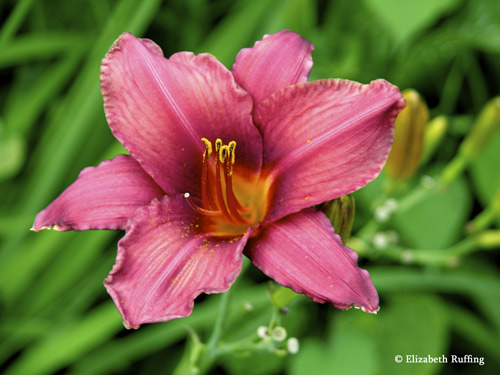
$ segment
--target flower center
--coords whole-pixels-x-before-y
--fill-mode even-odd
[[[214,143],[214,148],[208,139],[202,137],[201,141],[205,143],[205,149],[202,160],[201,187],[201,205],[196,204],[190,197],[188,193],[184,194],[188,202],[193,209],[202,215],[201,230],[206,233],[221,236],[232,236],[244,234],[249,226],[255,225],[262,220],[267,209],[265,189],[257,181],[249,181],[235,173],[236,151],[236,142],[232,141],[225,145],[219,137]]]

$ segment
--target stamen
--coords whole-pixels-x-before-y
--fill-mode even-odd
[[[188,200],[189,205],[197,212],[204,215],[213,216],[222,216],[224,221],[236,224],[250,224],[255,221],[257,213],[254,209],[244,207],[240,204],[233,191],[232,179],[233,169],[235,162],[235,156],[236,142],[232,141],[225,145],[219,137],[214,143],[214,159],[210,160],[212,153],[212,144],[207,138],[200,138],[205,145],[205,150],[203,154],[202,178],[202,207],[197,205],[189,199],[188,192],[184,195]],[[241,215],[247,215],[251,213],[250,218],[245,218]],[[224,180],[222,180],[221,173],[224,173]],[[213,188],[215,188],[215,198],[214,195]],[[226,185],[224,190],[223,182]]]
[[[220,157],[216,159],[216,167],[215,165],[216,173],[216,187],[217,199],[219,204],[218,205],[223,214],[229,221],[233,222],[232,218],[227,209],[224,199],[222,189],[222,184],[220,170]]]
[[[203,206],[207,207],[211,210],[215,210],[217,207],[213,202],[211,196],[209,180],[209,172],[210,156],[212,152],[212,145],[210,141],[205,138],[200,139],[205,143],[206,149],[203,155],[202,175],[201,179],[202,185],[202,202]]]
[[[205,161],[205,157],[210,157],[210,156],[212,152],[212,145],[210,141],[205,138],[201,138],[201,142],[202,141],[205,143],[206,149],[203,155],[203,161]]]

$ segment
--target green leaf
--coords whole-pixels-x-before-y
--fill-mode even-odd
[[[374,330],[381,365],[381,373],[386,374],[427,374],[436,374],[443,365],[437,364],[428,364],[420,366],[414,366],[406,363],[407,355],[417,355],[423,357],[442,357],[447,351],[448,322],[446,312],[438,298],[427,295],[417,295],[397,295],[390,298],[380,312]],[[398,364],[395,360],[396,355],[403,355],[403,362]]]
[[[498,0],[482,0],[480,1],[466,1],[465,5],[459,15],[453,19],[453,26],[455,27],[456,37],[464,41],[471,46],[483,51],[496,54],[500,52],[500,24],[498,20],[499,15]]]
[[[498,335],[496,331],[492,329],[488,322],[464,308],[448,303],[447,308],[453,330],[459,335],[477,347],[482,355],[486,355],[500,365],[500,346],[498,346]]]
[[[216,28],[209,34],[204,43],[198,50],[201,52],[210,52],[220,61],[230,68],[237,53],[243,46],[250,47],[254,44],[247,45],[251,36],[258,35],[257,31],[263,20],[276,5],[274,1],[270,0],[256,0],[247,3],[240,2],[233,3],[234,8]],[[262,34],[256,38],[261,38]]]
[[[69,364],[94,347],[106,341],[122,328],[122,323],[120,319],[117,319],[118,313],[115,306],[109,302],[96,308],[81,321],[76,321],[59,329],[55,330],[49,335],[30,348],[16,361],[12,365],[6,372],[13,375],[20,374],[29,374],[34,375],[52,373],[61,368]]]
[[[471,198],[470,193],[464,178],[460,177],[444,190],[438,189],[430,189],[426,191],[425,198],[420,200],[415,204],[405,204],[402,199],[399,209],[395,212],[390,222],[398,232],[404,244],[411,247],[436,249],[448,247],[456,241],[463,229],[471,209]],[[417,189],[426,189],[423,187],[417,187]]]
[[[72,373],[84,375],[91,374],[104,374],[125,369],[134,361],[138,361],[151,354],[162,350],[166,347],[182,340],[188,334],[184,326],[190,326],[198,332],[211,330],[217,315],[218,309],[217,299],[209,299],[201,303],[196,303],[192,315],[187,318],[173,320],[163,324],[146,325],[119,340],[111,340],[74,364]],[[248,302],[258,311],[262,310],[264,306],[269,304],[265,285],[260,285],[240,288],[236,285],[238,289],[231,295],[229,311],[238,313],[246,319],[248,315],[243,315],[241,310],[244,302]],[[176,358],[174,363],[167,364],[173,367],[180,358]]]
[[[316,339],[304,340],[297,356],[291,360],[291,375],[326,374],[402,374],[417,374],[428,375],[437,373],[440,365],[411,366],[404,363],[396,363],[395,356],[416,354],[422,356],[430,355],[436,358],[446,353],[448,327],[446,312],[438,298],[427,295],[415,295],[411,296],[396,295],[387,297],[382,309],[377,316],[354,311],[344,312],[335,311],[332,317],[333,324],[326,343]]]
[[[81,33],[68,32],[62,33],[44,34],[40,33],[19,37],[5,47],[0,55],[0,69],[17,64],[35,60],[49,59],[59,55],[65,54],[69,51],[81,49],[83,46],[87,46],[93,37]]]
[[[4,133],[0,122],[0,181],[8,179],[12,177],[19,172],[23,165],[26,155],[26,147],[24,138],[16,133],[8,134]]]
[[[86,51],[85,44],[74,49],[74,53],[66,56],[55,63],[50,64],[46,69],[33,71],[33,69],[23,69],[14,82],[8,96],[6,105],[5,118],[6,127],[11,130],[15,130],[23,134],[28,135],[28,131],[32,129],[42,113],[55,98],[59,92],[68,82],[74,75],[77,67],[81,62],[83,54]],[[37,80],[33,81],[33,75],[40,76]]]
[[[324,344],[318,339],[314,338],[310,338],[300,342],[300,351],[290,360],[289,373],[291,375],[303,375],[336,373],[335,363],[332,360],[331,356],[326,353]]]
[[[382,24],[384,24],[392,34],[394,39],[399,43],[404,42],[408,42],[413,36],[429,27],[443,15],[453,10],[460,4],[460,0],[443,0],[439,1],[429,0],[412,1],[390,0],[365,0],[366,5],[371,8]]]
[[[479,199],[480,203],[485,207],[489,205],[497,190],[500,186],[500,154],[498,151],[500,148],[500,131],[497,131],[490,141],[476,159],[471,163],[470,168],[473,183]]]
[[[477,270],[457,269],[450,270],[448,269],[441,270],[435,269],[430,272],[425,272],[421,270],[397,267],[372,267],[369,272],[373,282],[380,294],[398,292],[403,293],[427,292],[457,294],[472,299],[477,306],[496,328],[500,333],[500,316],[497,311],[500,311],[500,275],[496,271],[491,274],[487,273],[487,269],[483,263]]]
[[[361,332],[355,327],[343,324],[342,319],[331,334],[331,340],[329,353],[331,353],[331,359],[328,361],[335,365],[330,371],[341,374],[362,374],[369,375],[379,373],[380,363],[381,358],[377,350],[376,343],[374,339]]]
[[[262,28],[265,33],[277,32],[284,29],[290,29],[300,34],[306,38],[314,27],[316,22],[316,10],[314,2],[309,0],[287,0],[281,2],[278,8],[274,9],[268,18],[268,22]]]

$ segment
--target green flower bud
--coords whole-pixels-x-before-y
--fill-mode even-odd
[[[350,195],[344,195],[323,205],[323,210],[330,220],[331,221],[336,233],[339,234],[344,244],[346,244],[350,236],[355,214],[355,203],[354,198]]]
[[[448,119],[444,116],[438,116],[430,121],[427,125],[425,132],[424,139],[424,146],[421,164],[425,164],[431,158],[443,139],[445,134],[448,127]]]
[[[500,244],[500,230],[488,230],[482,232],[476,236],[476,242],[480,247],[485,248],[497,248]]]
[[[482,110],[469,133],[461,144],[457,154],[453,160],[449,163],[443,171],[440,180],[441,186],[447,186],[456,179],[457,176],[461,174],[469,162],[471,162],[484,148],[487,143],[498,129],[500,124],[500,97],[495,97],[484,106]]]
[[[277,289],[269,289],[269,291],[273,305],[280,309],[287,307],[294,299],[300,295],[292,290],[285,287],[281,286]]]
[[[402,92],[402,94],[407,103],[406,107],[399,114],[395,121],[395,136],[391,151],[385,167],[385,172],[392,178],[396,180],[404,180],[408,179],[414,175],[420,163],[423,147],[424,136],[425,128],[429,118],[429,112],[425,103],[417,92],[411,89],[407,89]]]
[[[487,143],[491,138],[496,130],[500,127],[500,97],[495,97],[484,106],[473,126],[470,132],[460,146],[459,153],[464,156],[467,160],[471,160],[477,156],[484,148]]]

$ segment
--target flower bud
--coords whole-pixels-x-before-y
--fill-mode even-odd
[[[0,119],[0,181],[6,180],[15,176],[21,169],[24,163],[26,155],[26,145],[24,139],[20,134],[9,132],[8,133],[1,118]]]
[[[482,232],[476,236],[476,242],[480,247],[485,248],[497,248],[500,244],[500,230],[496,229],[494,230],[487,230]]]
[[[294,299],[300,295],[289,288],[280,286],[278,289],[270,288],[269,291],[271,297],[271,301],[275,307],[281,310],[289,305]]]
[[[280,326],[276,326],[271,332],[271,336],[274,341],[280,342],[285,340],[287,336],[287,333],[285,328]]]
[[[297,338],[293,337],[292,337],[287,340],[287,350],[290,354],[294,354],[298,353],[299,349],[299,342]]]
[[[424,140],[424,145],[422,158],[421,163],[422,164],[426,163],[431,158],[443,139],[445,134],[448,127],[448,119],[444,116],[438,116],[433,119],[428,123],[425,131]]]
[[[484,106],[482,110],[469,133],[460,146],[459,153],[465,157],[468,160],[475,158],[484,148],[486,144],[491,138],[496,130],[500,127],[500,97],[495,97]]]
[[[350,236],[355,214],[355,203],[354,198],[350,195],[344,195],[323,205],[323,210],[330,220],[331,221],[336,233],[339,234],[344,244],[346,244]]]
[[[270,338],[269,333],[268,327],[266,326],[259,326],[257,330],[257,335],[263,340],[267,340]]]
[[[405,180],[413,176],[417,169],[420,163],[422,153],[425,128],[429,118],[429,112],[425,103],[414,89],[403,90],[402,95],[408,104],[399,114],[395,121],[395,138],[385,168],[386,173],[392,178],[396,180]]]

